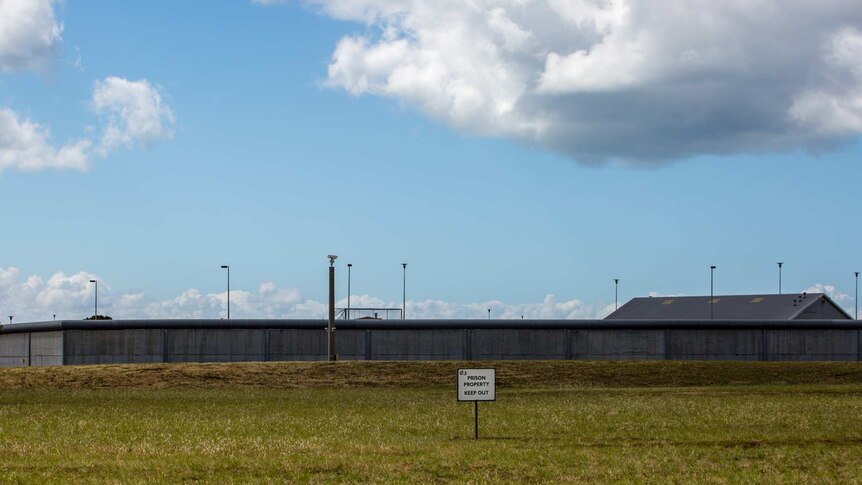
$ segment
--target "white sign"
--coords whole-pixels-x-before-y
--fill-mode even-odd
[[[458,369],[457,380],[457,401],[495,401],[495,369],[491,368],[485,369]]]

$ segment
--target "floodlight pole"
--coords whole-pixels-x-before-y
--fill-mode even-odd
[[[335,273],[334,262],[338,256],[334,255],[329,255],[328,257],[330,261],[329,274],[329,317],[327,329],[327,337],[328,359],[330,361],[336,361],[334,331],[335,309]]]
[[[857,320],[859,319],[858,308],[858,285],[859,273],[858,271],[854,273],[855,275],[855,295],[854,299],[855,307],[855,319]]]
[[[352,263],[347,263],[348,271],[348,291],[347,306],[347,310],[346,319],[350,319],[351,297],[351,273]]]
[[[487,309],[488,313],[488,319],[490,322],[491,318],[491,308],[489,308]]]
[[[403,294],[402,309],[402,320],[406,318],[406,271],[407,263],[401,263],[403,270],[403,291],[402,296]]]
[[[615,310],[619,309],[618,308],[618,288],[619,278],[615,278],[614,280],[615,286]]]
[[[230,320],[230,266],[228,265],[222,265],[221,268],[227,270],[227,319]]]
[[[782,294],[782,270],[783,262],[779,262],[777,263],[778,267],[778,283],[779,281],[778,290],[778,295]]]
[[[713,276],[716,266],[711,264],[710,269],[710,299],[709,303],[710,307],[710,320],[712,320],[714,315],[713,309],[714,305]]]
[[[90,282],[95,284],[95,288],[94,307],[94,318],[99,315],[98,314],[98,284],[97,280],[89,280]]]

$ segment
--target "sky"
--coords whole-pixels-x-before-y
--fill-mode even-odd
[[[118,318],[221,318],[226,316],[226,265],[230,265],[231,318],[325,318],[329,254],[336,254],[338,307],[346,306],[349,262],[352,307],[400,307],[406,285],[407,318],[487,318],[489,307],[494,318],[602,318],[614,309],[616,277],[620,304],[640,295],[708,295],[713,264],[715,294],[777,293],[780,260],[783,292],[825,292],[853,315],[862,228],[858,214],[862,123],[862,4],[857,0],[726,2],[654,0],[264,0],[203,2],[0,0],[0,315],[16,322],[82,318],[93,313],[95,284],[99,280],[99,313]]]

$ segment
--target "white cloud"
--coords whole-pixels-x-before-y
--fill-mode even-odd
[[[326,84],[356,94],[389,97],[467,133],[508,138],[558,152],[585,163],[617,160],[654,162],[700,155],[827,147],[860,135],[862,127],[862,37],[857,27],[862,25],[862,3],[857,0],[765,0],[754,2],[651,0],[405,0],[305,0],[331,17],[365,24],[366,31],[342,38],[334,49]],[[255,0],[262,4],[285,3],[277,0]]]
[[[88,166],[88,153],[91,143],[87,140],[79,140],[71,142],[59,148],[55,148],[49,143],[50,133],[47,128],[29,120],[20,118],[16,113],[8,109],[0,108],[0,171],[11,168],[22,170],[37,170],[51,168],[85,170]]]
[[[156,300],[141,293],[115,293],[108,284],[96,275],[86,272],[67,275],[62,272],[55,273],[46,280],[35,275],[22,280],[18,268],[0,268],[0,315],[15,315],[15,322],[50,320],[56,313],[58,319],[79,319],[93,314],[95,286],[88,281],[95,279],[99,280],[99,313],[122,319],[141,318],[225,318],[227,292],[205,294],[195,289],[186,290],[177,297],[165,300]],[[602,318],[612,311],[612,305],[584,303],[580,300],[557,301],[553,295],[548,295],[542,302],[515,304],[493,301],[474,303],[454,303],[437,300],[407,301],[407,316],[411,319],[427,319],[488,318],[487,309],[492,308],[492,318],[516,319],[523,318],[563,319],[582,318]],[[327,303],[305,298],[299,290],[280,288],[270,282],[264,282],[255,291],[231,290],[231,318],[326,318],[328,311]],[[369,295],[352,295],[350,307],[401,308],[401,302],[391,302]],[[348,305],[345,297],[335,303],[341,309]],[[389,317],[398,318],[394,312]]]
[[[0,69],[7,71],[19,71],[41,67],[52,56],[60,44],[63,26],[56,21],[53,8],[57,0],[0,0]]]
[[[163,102],[161,94],[158,88],[150,84],[147,80],[132,81],[119,77],[111,76],[96,82],[92,101],[95,111],[106,119],[106,123],[100,144],[101,153],[105,153],[119,146],[129,147],[138,144],[148,147],[158,140],[171,138],[173,134],[170,127],[174,121],[174,116],[168,105]]]
[[[0,172],[11,168],[27,171],[47,169],[69,169],[86,170],[94,156],[107,157],[113,151],[121,147],[129,148],[138,145],[148,148],[158,140],[172,138],[171,126],[175,120],[169,105],[163,102],[160,90],[145,80],[134,81],[112,76],[96,82],[92,102],[94,110],[101,116],[103,124],[101,139],[97,141],[90,138],[79,139],[57,148],[50,143],[50,130],[46,127],[21,116],[7,108],[0,108]]]

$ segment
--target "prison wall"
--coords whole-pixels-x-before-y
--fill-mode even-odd
[[[723,360],[750,361],[845,361],[862,360],[862,326],[858,322],[814,321],[791,324],[776,322],[697,322],[681,323],[582,321],[535,321],[426,321],[395,323],[347,321],[338,323],[335,332],[335,353],[339,360]],[[211,321],[135,321],[96,325],[79,322],[59,322],[55,324],[18,324],[0,327],[0,367],[132,363],[287,361],[319,361],[328,359],[326,324],[321,321],[260,320],[239,322]]]

